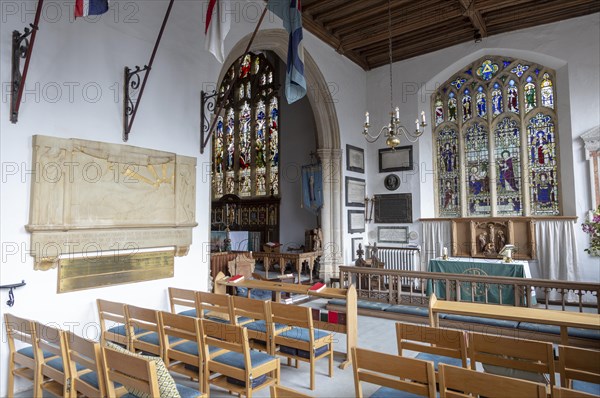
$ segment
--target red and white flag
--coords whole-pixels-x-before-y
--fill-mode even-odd
[[[223,63],[225,58],[224,53],[224,41],[230,29],[230,20],[226,18],[224,0],[209,0],[207,10],[205,30],[205,49],[211,52],[219,62]]]

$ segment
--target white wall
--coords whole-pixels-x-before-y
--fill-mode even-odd
[[[583,145],[578,137],[584,132],[600,123],[600,13],[587,16],[486,38],[480,44],[466,43],[394,64],[393,72],[395,84],[394,103],[400,107],[401,117],[408,127],[412,127],[417,112],[424,109],[431,121],[430,97],[438,85],[442,84],[455,72],[470,62],[487,54],[499,54],[516,57],[546,65],[557,70],[557,84],[562,186],[564,214],[578,217],[577,224],[581,224],[591,205],[588,171],[584,156]],[[435,216],[431,128],[430,124],[425,134],[414,147],[415,159],[419,166],[420,175],[404,175],[408,182],[402,181],[404,188],[413,193],[414,218]],[[371,110],[371,121],[386,121],[389,103],[387,66],[367,73],[367,100]],[[600,281],[600,260],[596,257],[590,257],[582,250],[588,246],[588,239],[577,225],[579,265],[583,271],[582,280]],[[376,172],[377,148],[384,147],[383,142],[369,146],[370,167],[369,177],[375,193],[386,191],[382,184],[384,175]]]
[[[193,242],[188,256],[175,259],[175,278],[61,294],[56,294],[57,270],[33,271],[33,260],[27,253],[30,237],[23,227],[28,223],[32,135],[37,134],[120,143],[122,132],[122,76],[124,67],[147,64],[168,3],[164,0],[156,2],[111,2],[111,11],[93,20],[71,20],[72,10],[63,2],[46,2],[27,81],[27,89],[18,124],[12,125],[8,120],[12,30],[21,30],[33,21],[34,2],[2,2],[2,23],[0,29],[0,58],[2,89],[0,152],[2,165],[1,218],[2,265],[0,269],[0,282],[4,284],[26,281],[27,285],[15,290],[16,305],[9,309],[5,304],[8,294],[3,290],[0,297],[0,311],[59,325],[92,338],[97,336],[95,298],[101,298],[161,309],[167,309],[167,286],[174,286],[201,290],[207,288],[208,262],[210,154],[199,155],[199,127],[200,90],[214,88],[221,66],[204,48],[203,30],[206,2],[175,2],[128,144],[198,157],[196,202],[198,227],[193,230]],[[319,64],[332,92],[342,133],[352,131],[360,122],[358,115],[364,109],[366,73],[305,31],[305,47]],[[264,2],[232,1],[228,6],[228,15],[235,19],[226,42],[226,52],[253,29],[264,6]],[[0,396],[6,396],[7,345],[4,338],[0,348]],[[268,13],[262,28],[281,28],[281,21]],[[291,121],[310,116],[305,105],[299,104],[299,114],[290,113]],[[17,383],[17,389],[29,388],[28,383]],[[309,129],[311,120],[302,120]],[[309,90],[329,89],[309,86]]]

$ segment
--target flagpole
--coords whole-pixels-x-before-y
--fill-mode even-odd
[[[218,88],[217,90],[217,102],[218,106],[216,111],[214,113],[217,117],[213,118],[206,137],[204,141],[201,144],[201,154],[203,151],[211,137],[219,115],[223,109],[224,101],[219,101]],[[253,32],[245,50],[242,56],[242,58],[248,53],[255,38],[258,32],[263,21],[267,11],[266,5]],[[239,75],[239,73],[235,73],[234,77],[229,86],[227,90],[221,98],[224,99],[228,98]]]
[[[136,114],[144,92],[148,77],[150,74],[155,57],[162,38],[163,34],[173,6],[174,0],[170,0],[168,8],[162,23],[162,25],[154,47],[148,64],[145,68],[145,73],[137,100],[132,112],[131,117],[129,124],[126,124],[126,128],[124,134],[124,141],[127,141],[128,136],[130,132],[135,119]],[[125,107],[127,107],[127,97],[125,100]]]
[[[39,28],[39,22],[44,0],[39,0],[33,24],[30,24],[31,30],[25,27],[23,35],[18,30],[13,31],[12,62],[12,70],[11,105],[10,119],[13,124],[17,123],[20,106],[29,66],[37,32]],[[19,77],[19,66],[20,52],[26,46],[25,64],[22,75]],[[31,39],[27,43],[27,36],[31,35]],[[25,41],[24,45],[20,44]]]

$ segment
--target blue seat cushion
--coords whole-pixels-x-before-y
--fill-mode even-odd
[[[600,384],[596,384],[588,382],[577,380],[573,380],[572,385],[572,389],[580,391],[585,392],[598,396],[600,396]]]
[[[121,325],[117,326],[107,329],[107,333],[117,334],[119,335],[126,336],[127,334],[126,328],[125,325]]]
[[[138,337],[138,340],[151,344],[159,346],[159,337],[158,333],[154,332],[151,333],[147,334],[146,334],[142,336]],[[181,339],[175,336],[169,336],[169,342],[172,343],[181,340]]]
[[[524,322],[519,322],[518,329],[544,333],[560,335],[560,327],[555,325],[538,324],[534,323]]]
[[[188,354],[197,356],[199,355],[198,350],[198,345],[196,342],[190,341],[186,341],[171,347],[173,350],[183,352]],[[214,346],[209,346],[209,353],[214,353],[214,352],[219,350],[219,348]]]
[[[555,325],[538,324],[534,323],[525,322],[521,322],[518,327],[518,329],[544,333],[551,334],[560,335],[560,327]],[[587,339],[600,340],[600,330],[588,329],[582,328],[578,328],[568,327],[568,334],[569,336]]]
[[[60,372],[64,372],[64,367],[63,363],[62,358],[56,358],[46,362],[46,366],[47,365],[59,371]],[[76,370],[79,371],[85,369],[85,367],[81,365],[76,363]]]
[[[497,327],[509,328],[513,329],[518,327],[519,322],[515,321],[497,319],[481,317],[468,316],[452,314],[447,314],[443,319],[454,321],[480,324]]]
[[[279,335],[286,338],[298,340],[308,342],[310,341],[309,329],[296,327],[294,327],[291,329],[283,332]],[[313,329],[314,339],[319,339],[327,336],[332,333],[317,329]]]
[[[485,372],[488,373],[507,377],[526,380],[544,384],[549,384],[549,379],[543,374],[499,366],[483,363],[482,366]]]
[[[16,351],[21,354],[30,358],[34,358],[34,353],[33,348],[32,346],[28,346],[18,350]],[[44,358],[47,358],[53,356],[54,354],[50,352],[46,351],[42,351],[43,353]]]
[[[403,314],[421,316],[428,317],[429,313],[428,308],[424,307],[413,306],[405,305],[394,305],[385,309],[386,312],[390,312]]]
[[[264,301],[267,300],[271,300],[272,298],[272,292],[268,290],[258,289],[252,289],[250,293],[250,298]],[[236,295],[238,296],[247,297],[248,291],[248,289],[244,287],[236,287]]]
[[[362,300],[358,300],[357,305],[358,308],[372,310],[379,310],[383,311],[392,306],[391,304],[387,303],[378,302],[374,302]]]
[[[342,299],[332,299],[328,301],[328,304],[333,305],[342,306],[346,306],[346,300]]]
[[[235,352],[227,352],[214,358],[213,357],[213,361],[241,369],[245,369],[244,357],[241,353]],[[251,365],[253,368],[264,364],[270,361],[274,360],[274,357],[262,352],[256,351],[250,351]]]
[[[266,321],[264,320],[259,320],[244,325],[247,329],[256,331],[266,333]],[[275,330],[281,330],[286,328],[287,327],[285,324],[275,323]]]
[[[267,381],[267,374],[264,374],[256,378],[252,378],[250,379],[252,388],[255,388],[263,384]],[[246,385],[245,381],[237,379],[231,377],[227,377],[227,382],[240,386],[245,387]]]
[[[89,384],[95,388],[99,389],[99,384],[98,375],[95,371],[91,371],[86,373],[79,376],[80,379]],[[114,383],[114,388],[119,388],[123,386],[119,383]]]
[[[438,371],[438,366],[441,362],[441,364],[446,364],[459,367],[462,367],[462,359],[433,354],[427,353],[419,353],[416,357],[416,359],[419,359],[433,362],[434,364],[435,371]]]
[[[418,395],[404,391],[394,389],[387,387],[380,387],[376,392],[369,397],[374,398],[412,398],[423,397],[420,395]],[[439,393],[435,395],[439,397]]]
[[[198,390],[180,384],[176,384],[177,391],[178,391],[181,397],[182,398],[195,398],[200,396],[201,394]]]
[[[193,317],[196,317],[196,309],[190,309],[188,310],[182,311],[177,314],[187,316]]]

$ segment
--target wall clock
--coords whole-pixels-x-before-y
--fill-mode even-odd
[[[385,187],[385,188],[391,191],[392,191],[396,190],[399,186],[400,184],[400,180],[397,174],[390,174],[385,177],[384,183]]]

